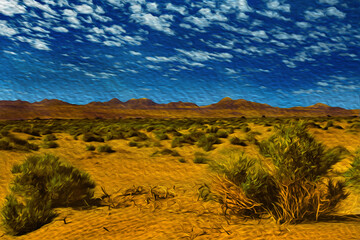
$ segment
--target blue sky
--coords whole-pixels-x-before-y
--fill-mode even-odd
[[[116,0],[0,0],[0,100],[26,100],[31,102],[55,98],[72,103],[83,104],[93,101],[107,101],[115,97],[123,101],[133,98],[149,98],[159,103],[167,103],[173,101],[189,101],[201,105],[214,103],[225,97],[254,101],[280,107],[307,106],[319,102],[346,108],[360,108],[360,0],[320,0],[309,1],[297,0],[176,0],[170,1]]]

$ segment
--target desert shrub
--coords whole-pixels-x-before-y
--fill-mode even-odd
[[[252,130],[251,129],[251,128],[247,126],[243,126],[242,128],[241,126],[241,131],[242,131],[246,133]]]
[[[5,199],[6,200],[1,212],[2,218],[2,222],[4,226],[7,233],[13,235],[22,235],[35,230],[48,223],[56,216],[56,213],[52,210],[51,205],[51,201],[47,201],[40,199],[36,197],[32,198],[26,200],[25,203],[19,202],[13,194],[9,194]]]
[[[333,127],[334,125],[333,121],[331,119],[330,122],[329,120],[323,129],[324,130],[328,130],[329,127]]]
[[[181,147],[182,145],[182,141],[180,140],[183,140],[179,137],[174,137],[171,143],[171,147],[173,148],[177,147]]]
[[[213,145],[215,144],[219,144],[220,142],[220,141],[216,135],[212,134],[207,134],[209,135],[204,135],[200,137],[197,143],[197,146],[202,148],[206,151],[209,151],[213,149]]]
[[[360,148],[355,154],[354,159],[350,167],[346,173],[345,171],[346,184],[351,187],[355,189],[356,191],[360,191]]]
[[[210,127],[206,129],[206,133],[216,133],[219,129],[219,128],[214,126],[210,126]]]
[[[307,131],[305,123],[302,122],[298,123],[292,123],[288,125],[280,125],[276,127],[277,132],[267,140],[263,141],[259,144],[260,153],[271,159],[278,170],[278,173],[284,177],[295,179],[300,179],[304,178],[313,181],[317,180],[325,175],[333,165],[341,160],[341,154],[343,149],[338,147],[329,149],[326,149],[322,143],[317,142],[313,136]]]
[[[209,161],[209,160],[204,153],[200,152],[195,152],[193,162],[197,164],[205,164],[211,161]]]
[[[232,137],[230,140],[230,143],[234,145],[247,146],[246,142],[245,141],[240,139],[241,138],[236,137]]]
[[[315,123],[316,122],[309,122],[308,121],[307,126],[311,128],[316,128],[321,129],[321,126],[320,125]]]
[[[85,142],[104,142],[104,139],[100,136],[97,135],[93,133],[87,132],[88,133],[84,133],[83,136],[82,140]]]
[[[169,149],[165,148],[165,149],[159,151],[155,151],[151,156],[164,155],[179,156],[181,155],[176,151]]]
[[[285,125],[276,126],[277,132],[268,139],[259,144],[260,153],[272,161],[273,167],[269,166],[265,167],[261,164],[261,159],[249,159],[243,153],[231,152],[226,161],[213,162],[211,167],[221,174],[215,182],[214,189],[218,200],[222,205],[225,212],[229,211],[246,218],[260,218],[267,214],[278,223],[296,223],[306,220],[317,220],[322,217],[333,213],[340,202],[347,197],[344,182],[339,181],[334,182],[327,174],[333,165],[340,161],[345,150],[341,148],[326,149],[321,143],[316,142],[314,138],[308,133],[304,122],[291,122]]]
[[[149,126],[146,130],[148,132],[152,132],[155,128],[153,126]]]
[[[258,135],[260,135],[259,132],[253,131],[255,132],[248,132],[246,135],[245,140],[249,142],[250,143],[257,145],[259,144],[259,142],[256,137]]]
[[[49,148],[57,148],[59,146],[56,142],[52,141],[43,141],[43,144],[42,142],[41,147],[46,148],[46,149]]]
[[[89,175],[75,168],[60,161],[58,157],[50,154],[46,154],[44,155],[34,155],[28,156],[22,164],[15,164],[12,169],[12,173],[16,176],[12,184],[11,189],[14,193],[18,194],[26,198],[33,196],[36,192],[41,198],[48,199],[51,203],[52,207],[70,206],[79,202],[86,200],[88,200],[93,197],[93,190],[95,186],[94,182],[90,179]]]
[[[134,141],[131,141],[127,144],[131,147],[137,147],[138,145],[138,143]]]
[[[113,131],[115,132],[111,131],[113,132],[108,132],[105,137],[106,142],[107,141],[115,139],[123,139],[125,138],[124,134],[120,131],[115,131],[117,132]]]
[[[86,145],[86,151],[94,151],[96,149],[95,146],[90,144],[91,145]]]
[[[32,150],[36,151],[39,149],[38,145],[31,143],[30,143],[26,140],[20,139],[10,134],[8,136],[0,139],[0,150],[16,150],[27,151]]]
[[[186,163],[186,160],[183,158],[181,158],[177,160],[181,163]]]
[[[360,123],[358,122],[354,123],[348,127],[351,129],[356,130],[360,130]]]
[[[169,139],[168,135],[161,131],[155,133],[155,137],[159,140],[165,140]]]
[[[44,137],[44,141],[53,141],[57,140],[57,137],[56,136],[52,134],[49,134]]]
[[[221,129],[216,132],[216,136],[219,138],[227,138],[229,134],[228,133],[226,130]]]
[[[4,139],[0,139],[0,150],[10,150],[14,148],[11,146],[11,143],[8,139],[2,138]]]
[[[97,151],[100,152],[112,153],[115,152],[112,148],[112,147],[106,144],[102,145],[101,145],[97,147]]]

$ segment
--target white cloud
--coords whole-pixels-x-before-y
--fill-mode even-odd
[[[65,33],[69,32],[68,29],[67,29],[63,27],[56,27],[52,28],[53,31]]]
[[[325,82],[317,82],[316,84],[320,86],[325,86],[323,87],[329,86],[329,84]]]
[[[333,5],[337,4],[339,1],[337,0],[319,0],[319,3]]]
[[[16,30],[7,25],[7,22],[3,20],[0,20],[0,35],[8,37],[12,37],[14,35],[18,33]]]
[[[44,50],[48,51],[52,50],[48,47],[48,43],[44,42],[44,41],[39,39],[29,38],[21,36],[17,36],[16,39],[22,42],[26,42],[30,44],[33,47],[39,50]]]
[[[133,4],[135,5],[131,5],[129,9],[133,12],[131,13],[141,13],[142,12],[142,8],[141,5],[137,4]]]
[[[91,16],[96,20],[103,22],[108,22],[113,20],[109,17],[105,16],[98,15],[100,14],[93,13]]]
[[[150,65],[152,64],[148,64],[144,66],[150,69],[157,70],[161,70],[161,67],[160,66]]]
[[[33,26],[32,30],[45,33],[49,33],[50,32],[38,26],[34,27]]]
[[[199,10],[200,15],[201,14],[207,19],[211,21],[227,21],[227,19],[224,15],[217,13],[212,13],[212,11],[208,8],[203,8]]]
[[[96,6],[95,11],[97,14],[104,14],[105,12],[101,6]]]
[[[17,0],[0,0],[0,13],[4,14],[4,15],[12,17],[13,16],[16,14],[21,14],[26,12],[25,6],[19,5]]]
[[[319,93],[323,93],[323,91],[321,90],[307,89],[308,90],[301,89],[299,90],[294,91],[291,93],[298,94],[310,94]]]
[[[93,10],[91,6],[84,4],[76,6],[75,7],[76,11],[82,14],[89,14],[93,13]]]
[[[168,10],[175,11],[181,14],[182,15],[186,15],[187,13],[187,11],[185,7],[181,6],[177,6],[170,3],[166,4],[166,9]]]
[[[323,10],[317,9],[313,11],[308,11],[310,10],[305,11],[305,19],[309,20],[310,21],[317,20],[315,19],[321,18],[326,16],[326,15]]]
[[[301,28],[307,28],[311,26],[311,24],[307,22],[296,22],[296,25]]]
[[[338,8],[332,7],[328,7],[326,11],[328,16],[335,16],[339,18],[345,18],[346,14],[337,9]]]
[[[43,41],[39,39],[37,39],[33,40],[30,44],[35,48],[40,50],[44,50],[48,51],[52,50],[48,47],[48,44]]]
[[[65,19],[74,25],[71,26],[77,28],[81,25],[79,20],[75,17],[68,17]]]
[[[342,12],[335,7],[330,7],[326,9],[317,9],[313,11],[308,11],[310,10],[305,11],[305,18],[310,21],[314,21],[320,18],[328,16],[334,16],[340,18],[345,18],[346,14]]]
[[[290,21],[290,19],[280,15],[278,12],[269,10],[265,10],[263,11],[255,11],[259,14],[270,18],[273,18],[286,21]]]
[[[249,12],[253,11],[251,7],[248,5],[247,0],[226,0],[222,7],[224,7],[228,6],[232,8],[237,9],[243,12]]]
[[[122,44],[119,42],[107,40],[108,41],[104,41],[103,44],[107,46],[111,46],[120,47]]]
[[[32,7],[40,9],[48,13],[53,15],[57,15],[57,13],[53,10],[46,4],[42,5],[42,4],[34,0],[24,0],[24,4],[28,6],[28,7]]]
[[[159,17],[153,15],[149,13],[145,14],[132,14],[131,17],[133,19],[137,22],[143,25],[146,25],[155,30],[164,32],[170,35],[174,35],[174,31],[170,29],[171,23],[168,21],[171,20],[171,15],[162,15]]]
[[[77,12],[74,11],[70,9],[64,9],[63,11],[63,15],[70,17],[74,17],[77,16]]]
[[[135,56],[138,56],[143,55],[139,52],[133,51],[129,51],[129,53]]]
[[[217,61],[227,60],[233,58],[233,57],[231,54],[227,53],[212,53],[204,51],[196,50],[192,51],[188,51],[181,49],[174,49],[181,53],[190,58],[194,61],[197,62],[201,62],[211,60],[219,60]]]
[[[284,59],[286,60],[282,60],[282,61],[287,67],[292,68],[296,68],[296,64],[291,61]]]
[[[193,16],[188,16],[190,17],[185,17],[184,20],[193,24],[199,27],[200,28],[204,28],[209,26],[210,24],[210,23],[207,18],[201,17],[201,18]]]
[[[302,35],[296,34],[289,34],[285,32],[279,32],[279,33],[272,35],[276,38],[281,40],[294,39],[298,41],[302,41],[306,39],[306,37]]]
[[[105,27],[105,31],[106,31],[114,35],[121,35],[121,34],[126,32],[121,26],[117,25],[113,25],[109,27]]]
[[[271,1],[267,3],[267,7],[270,9],[275,10],[280,10],[286,12],[290,12],[290,5],[288,4],[281,4],[279,1],[275,0],[271,0]]]
[[[155,56],[156,57],[146,57],[147,60],[150,61],[158,63],[159,62],[171,62],[176,61],[179,59],[175,56],[171,57]]]
[[[153,13],[157,13],[159,12],[158,8],[158,4],[154,2],[155,3],[147,3],[146,6],[148,11]]]

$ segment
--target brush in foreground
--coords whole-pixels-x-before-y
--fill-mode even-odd
[[[343,149],[339,148],[326,149],[322,144],[317,142],[307,131],[305,122],[297,122],[284,125],[276,126],[277,132],[267,140],[259,143],[260,153],[272,162],[265,167],[260,159],[251,159],[238,151],[229,152],[225,161],[213,162],[212,167],[221,175],[215,179],[214,191],[226,214],[229,213],[236,214],[245,218],[258,218],[269,216],[279,223],[296,223],[308,220],[317,220],[335,212],[340,202],[348,196],[345,190],[344,182],[334,180],[327,176],[333,165],[341,160]]]

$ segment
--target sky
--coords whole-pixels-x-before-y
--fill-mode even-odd
[[[177,101],[192,102],[201,106],[217,102],[223,98],[244,99],[279,107],[308,106],[319,102],[349,109],[360,109],[360,0],[354,0],[205,0],[76,0],[0,0],[0,100],[24,100],[32,102],[48,99],[57,99],[76,104],[84,104],[94,101],[108,101],[113,98],[126,101],[132,98],[148,98],[158,103],[165,103]]]

